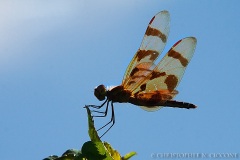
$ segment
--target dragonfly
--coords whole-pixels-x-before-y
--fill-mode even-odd
[[[130,103],[139,106],[143,109],[149,111],[155,111],[163,107],[167,107],[191,109],[197,108],[197,106],[191,103],[172,100],[179,93],[176,89],[181,80],[186,68],[192,57],[196,47],[197,39],[194,37],[187,37],[177,41],[160,61],[159,63],[155,65],[155,61],[162,52],[166,44],[170,28],[170,15],[168,11],[165,10],[158,13],[150,20],[141,44],[139,48],[129,64],[123,77],[122,84],[114,87],[107,88],[102,84],[98,86],[94,89],[94,94],[99,101],[104,101],[100,106],[92,105],[87,105],[97,109],[92,111],[103,114],[93,117],[106,117],[108,112],[109,104],[111,105],[111,120],[106,125],[102,126],[99,130],[111,124],[111,125],[101,137],[115,124],[114,108],[113,103]],[[106,109],[103,111],[97,110],[106,105]]]

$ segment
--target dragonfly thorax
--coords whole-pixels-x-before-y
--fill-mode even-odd
[[[94,94],[98,100],[103,101],[105,99],[107,92],[106,87],[102,84],[98,86],[94,89]]]

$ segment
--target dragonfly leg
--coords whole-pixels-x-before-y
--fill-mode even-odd
[[[99,109],[103,107],[108,100],[108,98],[104,103],[99,106],[95,105],[87,105],[84,107],[89,107]]]
[[[91,107],[96,109],[100,109],[101,108],[107,103],[105,111],[92,110],[91,112],[94,112],[102,114],[103,115],[93,115],[93,117],[106,117],[108,113],[109,102],[111,101],[107,100],[103,103],[103,104],[99,106],[93,105],[87,105],[84,107]],[[100,137],[100,138],[104,136],[112,127],[115,123],[115,119],[114,108],[112,100],[111,103],[111,118],[109,122],[97,130],[98,131],[108,126],[109,124],[110,126]]]
[[[111,109],[112,111],[111,120],[106,124],[97,130],[98,131],[104,128],[110,124],[111,124],[109,128],[100,136],[100,138],[104,136],[113,126],[115,123],[115,116],[114,111],[113,102],[111,102]],[[108,105],[107,103],[107,107],[108,109]],[[106,114],[105,117],[107,114],[106,112]]]

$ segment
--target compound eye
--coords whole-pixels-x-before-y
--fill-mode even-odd
[[[97,98],[97,99],[101,101],[105,99],[106,93],[106,89],[104,85],[99,85],[99,86],[95,88],[94,93],[94,94]]]

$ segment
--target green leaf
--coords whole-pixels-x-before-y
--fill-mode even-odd
[[[91,141],[86,142],[82,147],[82,153],[87,159],[92,160],[113,160],[113,158],[109,155],[111,155],[104,145],[100,139],[96,130],[94,126],[94,121],[91,115],[91,113],[90,109],[86,106],[84,107],[87,109],[88,119],[89,130],[88,130]]]
[[[122,156],[122,160],[127,160],[131,158],[133,156],[137,154],[137,153],[133,151],[134,152],[130,152],[123,157]]]
[[[106,142],[104,142],[104,145],[111,156],[114,160],[121,160],[121,156],[118,151],[114,150],[110,144]]]
[[[89,136],[91,140],[91,141],[96,142],[101,142],[101,141],[96,130],[94,126],[94,121],[91,115],[91,112],[89,108],[87,107],[89,106],[85,106],[86,110],[87,108],[88,119],[89,131],[88,129]]]
[[[83,156],[90,160],[98,159],[101,160],[105,159],[107,157],[106,152],[101,142],[96,142],[88,141],[87,143],[86,141],[82,147],[82,152]]]
[[[56,155],[52,155],[48,157],[43,159],[44,160],[54,160],[58,158],[58,156]]]
[[[81,154],[81,151],[74,149],[70,149],[66,151],[61,155],[64,156],[74,156],[79,154],[80,152]]]

